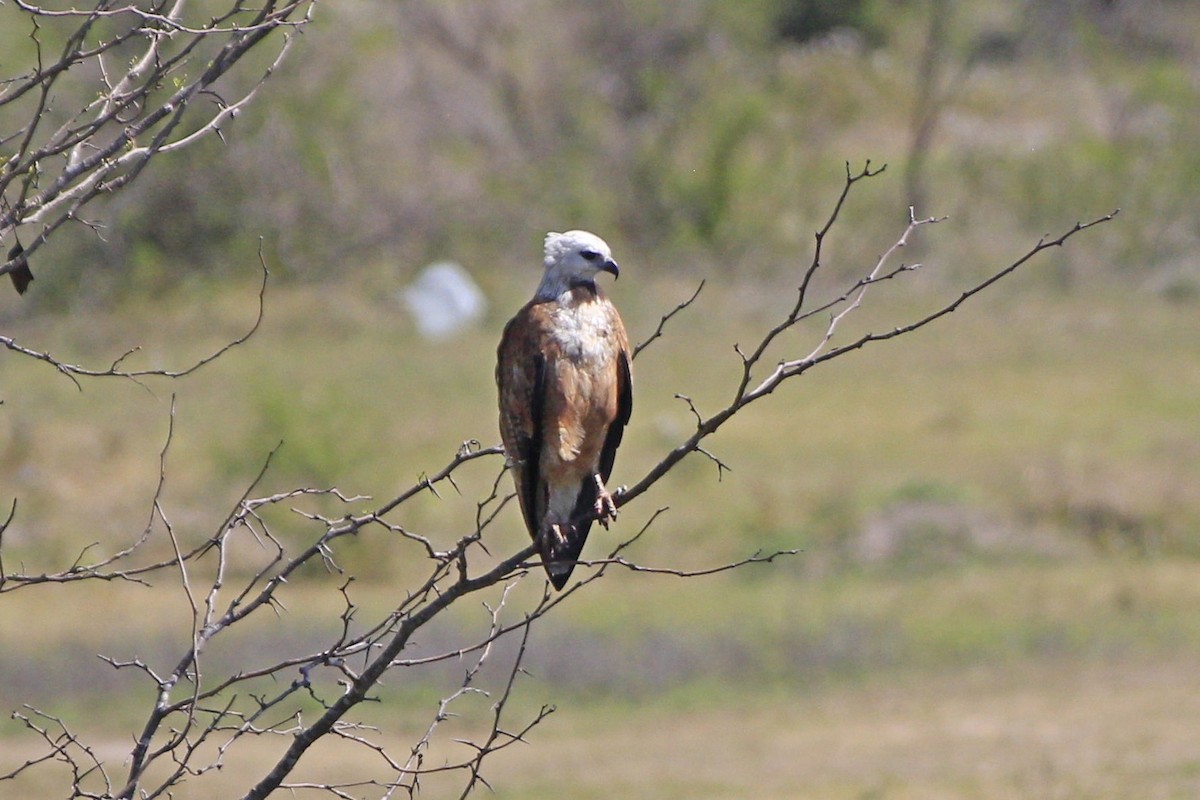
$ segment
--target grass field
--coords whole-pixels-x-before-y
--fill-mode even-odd
[[[1166,658],[1118,662],[1068,659],[1000,666],[979,665],[950,671],[885,674],[862,680],[756,693],[737,690],[693,708],[677,702],[643,704],[565,703],[521,745],[498,756],[487,773],[500,798],[702,797],[723,798],[1188,798],[1200,791],[1200,757],[1194,741],[1200,691],[1195,660]],[[326,750],[323,764],[305,771],[305,779],[379,775],[379,765],[357,750]],[[244,763],[189,790],[185,784],[179,797],[235,796],[252,770]],[[424,796],[458,796],[451,783],[430,778]],[[5,797],[51,796],[49,780],[44,791],[6,792]],[[114,760],[122,756],[120,741],[100,748]],[[5,749],[15,757],[29,751],[9,738]],[[247,760],[261,759],[274,751],[265,747]]]
[[[496,756],[487,775],[501,797],[1187,797],[1198,791],[1200,751],[1195,745],[1200,631],[1196,521],[1200,516],[1198,328],[1196,306],[1146,293],[1049,294],[1026,285],[986,300],[932,330],[837,361],[768,399],[717,436],[713,448],[734,469],[719,482],[713,464],[695,458],[625,511],[620,528],[632,529],[670,505],[632,555],[642,563],[689,568],[723,563],[762,548],[802,548],[783,562],[702,580],[614,573],[534,631],[516,716],[549,702],[559,709],[520,746]],[[147,520],[172,391],[179,395],[163,505],[184,537],[202,537],[221,519],[278,440],[284,443],[263,491],[311,482],[385,498],[445,461],[463,438],[493,442],[491,359],[499,308],[486,328],[448,345],[419,345],[386,293],[294,286],[273,290],[260,334],[209,368],[176,384],[86,381],[81,392],[43,364],[6,355],[0,484],[21,503],[5,542],[5,563],[33,572],[61,565],[91,541],[104,553],[135,537]],[[186,637],[187,610],[178,587],[166,579],[155,589],[105,584],[25,590],[0,598],[6,641],[0,696],[6,710],[27,702],[60,714],[99,740],[119,775],[124,744],[145,712],[146,686],[96,660],[96,653],[167,661]],[[729,390],[736,365],[730,346],[761,327],[761,314],[718,282],[637,362],[638,408],[617,472],[631,482],[689,429],[689,414],[676,391],[711,411]],[[21,322],[12,335],[67,360],[96,365],[141,342],[145,362],[173,366],[204,354],[254,319],[253,290],[167,299],[159,310]],[[413,571],[396,545],[367,538],[341,552],[363,609],[386,609]],[[336,616],[335,583],[317,574],[291,588],[285,615],[252,646],[290,648]],[[388,741],[411,741],[448,685],[445,672],[384,693],[390,706],[374,715]],[[645,338],[661,313],[691,292],[687,284],[664,280],[625,302],[635,338]],[[858,325],[894,325],[933,303],[928,293],[877,292]],[[405,525],[446,537],[474,505],[430,498],[408,509]],[[176,796],[223,796],[242,787],[262,754],[249,754]],[[325,749],[310,763],[311,775],[358,774],[358,756]],[[57,779],[48,767],[0,796],[49,795]],[[489,485],[499,464],[484,464],[463,479],[465,501]],[[32,754],[30,738],[9,721],[0,730],[7,753]],[[450,640],[472,621],[468,612],[432,635]],[[520,543],[519,525],[509,519],[503,550]],[[467,731],[487,707],[463,708]],[[430,778],[428,797],[452,790]]]
[[[840,34],[798,46],[770,32],[775,8],[840,4],[763,1],[743,4],[602,3],[602,16],[549,3],[417,4],[402,11],[356,3],[323,10],[260,100],[210,148],[159,159],[130,187],[33,255],[37,282],[22,299],[0,286],[0,335],[87,368],[183,369],[246,332],[256,318],[259,247],[272,271],[262,325],[248,341],[182,380],[68,379],[42,361],[0,349],[0,509],[2,574],[37,574],[112,555],[139,538],[158,507],[184,549],[209,539],[270,459],[253,495],[335,486],[354,500],[305,495],[260,512],[284,548],[306,547],[324,528],[310,516],[371,511],[446,464],[464,441],[498,442],[493,366],[499,329],[536,282],[538,238],[546,227],[580,224],[610,236],[623,272],[610,291],[638,342],[706,278],[704,291],[635,362],[635,408],[613,481],[632,485],[693,430],[694,419],[729,402],[745,351],[791,307],[813,237],[841,188],[843,159],[893,166],[855,189],[825,245],[815,294],[833,297],[900,234],[908,205],[949,219],[919,229],[902,256],[926,266],[874,287],[832,343],[917,320],[1028,250],[1038,238],[1121,208],[1119,216],[1053,249],[935,325],[821,365],[746,410],[706,443],[730,470],[694,454],[624,509],[612,532],[594,530],[587,557],[649,526],[627,555],[638,564],[693,571],[780,549],[797,554],[693,580],[614,568],[534,626],[504,726],[516,729],[550,704],[557,710],[483,770],[498,798],[1164,799],[1200,797],[1200,280],[1196,272],[1200,3],[841,3],[887,30],[878,45]],[[63,719],[119,784],[157,689],[146,674],[105,664],[99,655],[169,673],[192,639],[193,611],[177,573],[138,583],[89,581],[0,591],[0,776],[48,750],[16,717],[34,707]],[[279,601],[204,652],[205,680],[317,651],[337,635],[348,598],[361,625],[388,617],[429,564],[413,541],[373,528],[335,543],[332,568],[305,568],[277,593]],[[472,661],[394,669],[356,718],[361,736],[404,759]],[[446,342],[421,342],[400,301],[401,284],[428,258],[462,259],[493,304],[480,326]],[[476,502],[495,486],[502,462],[488,456],[387,516],[443,548],[474,527]],[[426,754],[426,767],[466,757],[483,732],[518,643],[501,638],[473,693],[457,699]],[[297,781],[347,781],[346,797],[377,798],[394,774],[375,751],[327,736],[300,764]],[[216,769],[174,787],[179,800],[240,797],[289,741],[276,734],[239,742]],[[470,598],[421,633],[409,656],[456,649],[485,632],[497,589]],[[0,782],[0,800],[67,796],[70,772],[59,760]],[[270,545],[239,539],[219,597],[225,603],[269,556]],[[781,336],[762,363],[808,354],[826,330],[826,315]],[[528,541],[514,507],[487,534],[488,557],[502,558]],[[511,622],[536,605],[545,583],[536,569],[516,583],[502,611]],[[0,29],[0,62],[39,41],[24,18]],[[160,519],[135,561],[166,559],[174,552]],[[423,797],[459,797],[463,776],[429,774]],[[440,16],[447,35],[477,30],[481,58],[430,33]],[[245,685],[239,710],[293,679],[283,674]],[[314,698],[341,692],[333,667],[314,672]],[[53,184],[51,158],[25,178],[23,193]],[[212,558],[189,565],[192,587],[212,583]],[[926,114],[934,132],[924,154],[913,144]],[[317,700],[302,696],[294,708],[310,722]],[[45,86],[89,74],[81,64]],[[329,797],[303,787],[277,796]],[[26,244],[39,221],[24,210]],[[533,7],[554,24],[527,24]]]

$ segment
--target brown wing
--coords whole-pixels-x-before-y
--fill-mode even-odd
[[[515,476],[519,502],[528,531],[535,540],[544,510],[539,508],[539,498],[545,496],[544,483],[539,471],[544,405],[545,358],[539,347],[539,331],[528,304],[506,325],[498,348],[496,374],[499,398],[499,426],[504,447]]]
[[[609,428],[601,454],[600,465],[600,473],[603,480],[607,483],[613,467],[616,451],[622,441],[624,429],[630,420],[632,409],[632,390],[631,357],[624,328],[614,310],[614,315],[617,321],[615,328],[619,332],[621,348],[617,358],[617,377],[618,407],[617,415]]]

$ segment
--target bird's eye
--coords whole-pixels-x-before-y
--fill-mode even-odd
[[[586,249],[581,251],[581,256],[586,260],[590,262],[599,259],[599,254],[596,250]]]

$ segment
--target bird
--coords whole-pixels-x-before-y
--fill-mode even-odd
[[[544,242],[544,273],[533,296],[505,326],[497,351],[496,380],[498,389],[500,432],[526,528],[537,546],[550,581],[558,591],[566,585],[581,553],[593,521],[599,521],[605,529],[618,512],[607,485],[632,409],[632,360],[626,330],[617,309],[595,281],[600,272],[619,278],[620,269],[605,241],[587,230],[548,233]]]
[[[8,252],[7,260],[14,263],[13,267],[8,273],[18,294],[24,294],[34,277],[28,265],[28,261],[24,254],[24,249],[18,241]]]

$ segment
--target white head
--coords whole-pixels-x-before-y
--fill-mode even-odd
[[[612,257],[610,248],[605,241],[588,231],[573,230],[565,233],[552,232],[546,235],[544,246],[544,261],[545,273],[537,293],[538,297],[547,298],[556,297],[576,286],[583,284],[594,284],[595,276],[600,272],[610,272],[615,278],[619,276],[619,267]]]

